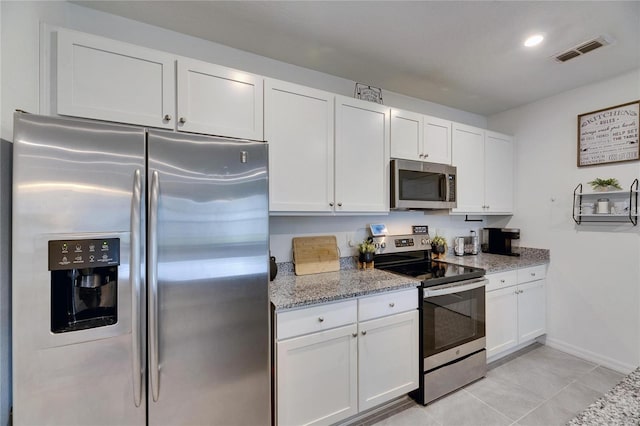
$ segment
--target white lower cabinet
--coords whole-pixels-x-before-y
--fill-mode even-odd
[[[357,396],[357,324],[350,325],[277,342],[277,419],[279,425],[323,425],[330,424],[358,413]]]
[[[278,425],[325,425],[332,424],[418,388],[418,342],[419,318],[417,309],[418,301],[417,289],[409,289],[296,310],[276,313],[276,349],[275,353],[276,373],[276,420]]]
[[[366,410],[398,396],[408,393],[418,387],[418,310],[408,312],[359,323],[358,352],[358,366],[359,388],[358,406],[360,411]]]
[[[542,265],[505,273],[486,275],[490,282],[486,295],[486,334],[487,358],[500,354],[505,355],[509,353],[509,349],[515,348],[519,345],[542,335],[546,332],[546,283],[545,276],[546,266]]]

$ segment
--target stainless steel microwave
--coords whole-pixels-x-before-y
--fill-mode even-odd
[[[450,165],[417,161],[397,159],[391,159],[391,193],[390,208],[396,210],[450,209],[457,207],[456,198],[456,167]]]

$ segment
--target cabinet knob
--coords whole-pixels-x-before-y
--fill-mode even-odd
[[[419,158],[423,158],[424,156],[425,155],[421,153],[420,155],[419,153]]]
[[[428,158],[429,156],[428,152],[427,154],[423,154],[424,158]]]
[[[187,123],[186,122],[186,118],[184,117],[180,117],[179,122],[181,124]]]
[[[333,204],[335,203],[331,202],[328,204],[332,207],[335,205]]]
[[[389,307],[392,308],[396,305],[394,304],[396,303],[392,302],[390,304],[389,302]]]
[[[534,273],[530,273],[531,276],[534,277],[537,275]]]
[[[337,207],[339,207],[343,206],[342,205],[341,201],[340,203],[339,201],[337,205],[339,206]]]
[[[353,332],[355,333],[352,333],[352,337],[355,337],[353,338],[357,337],[357,332]]]
[[[165,114],[163,118],[163,120],[168,121],[170,121],[172,119],[171,115],[167,114]]]
[[[500,280],[501,283],[505,283],[505,280],[503,279]]]
[[[318,318],[319,323],[320,322],[323,322],[324,320],[324,319],[322,316]]]
[[[363,335],[366,335],[367,334],[366,330],[364,330],[360,333]]]

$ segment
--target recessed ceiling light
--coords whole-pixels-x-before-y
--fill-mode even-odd
[[[536,34],[531,36],[525,40],[524,45],[524,46],[528,47],[532,47],[537,45],[543,41],[544,37],[540,34]]]

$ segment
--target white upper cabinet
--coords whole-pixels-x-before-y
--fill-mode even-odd
[[[490,131],[486,131],[485,136],[485,203],[488,212],[503,213],[509,213],[513,212],[514,195],[514,171],[513,142],[511,137]]]
[[[451,164],[452,160],[452,124],[450,121],[428,116],[424,116],[424,137],[423,160],[436,163]]]
[[[513,142],[510,136],[504,135],[465,125],[454,123],[452,129],[452,164],[457,167],[457,208],[452,209],[451,213],[498,214],[513,214],[513,181],[514,177],[513,154]]]
[[[480,212],[484,213],[484,137],[484,130],[469,126],[453,123],[453,147],[452,164],[457,167],[456,176],[457,180],[456,184],[457,188],[457,208],[451,210],[454,212]]]
[[[175,128],[175,71],[174,58],[169,54],[87,34],[64,30],[58,30],[57,35],[57,95],[56,110],[58,114],[163,128]]]
[[[407,159],[412,160],[422,160],[423,142],[423,115],[413,112],[391,109],[391,158]]]
[[[335,141],[335,212],[376,212],[385,213],[389,211],[389,195],[390,109],[382,105],[343,96],[336,96]]]
[[[264,129],[265,139],[269,143],[270,199],[270,211],[275,212],[297,211],[302,212],[332,212],[334,199],[334,95],[330,93],[276,80],[266,79],[265,84],[265,114]]]
[[[177,64],[177,129],[183,131],[258,140],[263,140],[263,82],[262,77],[232,69],[200,61],[180,58]]]
[[[396,158],[447,164],[451,164],[451,122],[449,121],[412,112],[395,109],[391,110],[391,157]]]

